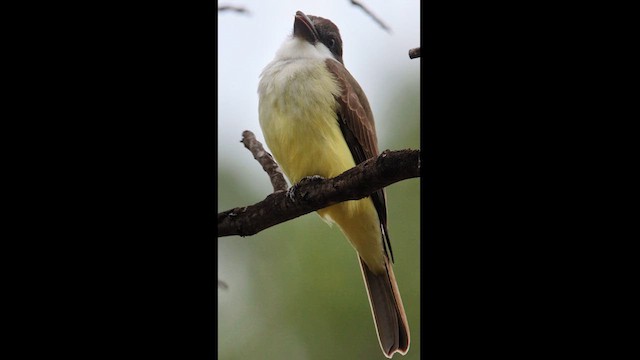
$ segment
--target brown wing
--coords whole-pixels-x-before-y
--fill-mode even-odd
[[[379,155],[377,143],[377,138],[373,116],[366,96],[357,82],[342,64],[331,59],[326,59],[326,65],[329,71],[334,74],[342,91],[341,95],[335,97],[339,105],[338,112],[338,119],[340,127],[356,164],[360,163],[368,159]],[[371,198],[378,214],[385,245],[385,253],[388,250],[393,262],[393,255],[387,228],[386,198],[384,188],[372,194]]]

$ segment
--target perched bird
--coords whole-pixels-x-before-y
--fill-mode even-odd
[[[344,66],[342,55],[342,40],[337,26],[329,20],[297,11],[294,20],[293,35],[282,44],[272,61],[263,70],[259,84],[259,119],[267,146],[293,185],[308,176],[334,177],[368,159],[379,155],[374,120],[368,101],[361,87]],[[342,202],[317,211],[322,218],[331,223],[336,223],[357,252],[381,348],[386,357],[390,358],[397,352],[404,355],[408,351],[410,340],[408,323],[392,267],[392,254],[387,225],[386,195],[383,189],[362,200]]]

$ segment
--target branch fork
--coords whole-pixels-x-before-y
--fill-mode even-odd
[[[274,188],[274,192],[258,203],[243,207],[239,207],[218,213],[218,237],[234,235],[245,236],[253,235],[267,228],[306,214],[343,201],[361,199],[382,188],[405,179],[421,177],[420,150],[409,149],[396,151],[385,150],[379,157],[369,159],[333,178],[309,177],[295,184],[293,188],[288,190],[281,170],[270,154],[264,150],[251,131],[244,131],[242,141],[268,174]]]

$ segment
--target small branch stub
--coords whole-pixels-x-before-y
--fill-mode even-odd
[[[410,59],[419,58],[420,58],[420,47],[418,47],[409,50],[409,55]]]

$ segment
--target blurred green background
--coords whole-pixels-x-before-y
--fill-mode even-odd
[[[218,289],[218,354],[220,359],[384,359],[378,343],[365,288],[355,252],[336,226],[330,227],[314,212],[245,238],[235,236],[218,238],[218,278],[228,284],[228,289]],[[395,259],[394,269],[407,314],[411,333],[411,346],[407,355],[394,358],[419,359],[421,351],[420,336],[420,179],[409,179],[387,187],[389,228]],[[382,80],[388,84],[386,103],[378,105],[383,111],[375,113],[380,150],[419,149],[420,108],[419,75],[413,68],[399,68],[385,73]],[[259,202],[272,191],[269,179],[255,160],[252,167],[239,166],[236,157],[253,158],[239,141],[242,136],[238,132],[236,149],[220,149],[218,175],[218,211]],[[259,141],[264,142],[256,118],[254,131]]]

